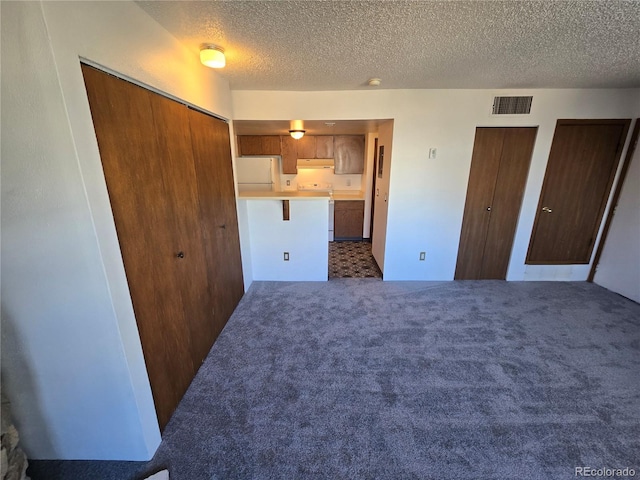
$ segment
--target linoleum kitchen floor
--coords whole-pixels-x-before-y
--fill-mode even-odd
[[[376,262],[373,257],[371,249],[372,247],[371,243],[366,241],[335,241],[329,243],[329,279],[336,278],[382,278],[382,274]]]

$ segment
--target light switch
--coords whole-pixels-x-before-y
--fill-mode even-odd
[[[429,154],[428,158],[431,159],[436,159],[437,153],[437,149],[435,148],[430,148],[429,150]]]

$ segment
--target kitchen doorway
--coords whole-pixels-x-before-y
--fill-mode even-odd
[[[382,278],[382,273],[373,257],[371,243],[368,238],[360,241],[337,241],[329,242],[329,279],[342,278]]]

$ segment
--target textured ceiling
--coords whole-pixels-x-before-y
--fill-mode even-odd
[[[228,79],[233,90],[331,90],[364,89],[369,78],[382,78],[382,88],[529,88],[640,87],[640,1],[583,1],[275,1],[140,1],[136,3],[197,55],[200,43],[216,43],[227,52],[227,67],[219,73]]]

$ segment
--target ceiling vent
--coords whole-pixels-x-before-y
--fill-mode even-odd
[[[512,96],[508,97],[494,97],[493,109],[492,114],[496,115],[530,114],[532,100],[533,96]]]

